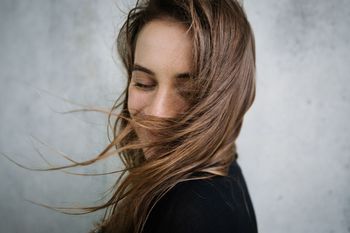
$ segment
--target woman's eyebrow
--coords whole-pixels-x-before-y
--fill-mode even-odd
[[[145,67],[135,63],[133,66],[132,72],[133,71],[140,71],[148,74],[152,76],[157,76],[154,74],[156,73],[151,70]],[[193,75],[189,72],[184,72],[186,73],[180,73],[174,76],[177,78],[184,79],[190,78]]]
[[[133,66],[132,72],[133,71],[141,71],[146,73],[152,76],[155,76],[155,73],[149,69],[140,65],[139,65],[135,63]]]

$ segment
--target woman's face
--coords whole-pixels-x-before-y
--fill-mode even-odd
[[[163,20],[153,20],[144,26],[140,32],[136,41],[135,58],[131,80],[128,90],[128,110],[132,116],[137,113],[159,117],[174,117],[188,108],[186,101],[179,91],[190,77],[191,73],[191,68],[192,46],[190,37],[186,32],[186,28],[179,23]],[[136,132],[141,138],[143,133]]]

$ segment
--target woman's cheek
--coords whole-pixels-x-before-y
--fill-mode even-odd
[[[142,92],[143,91],[136,90],[132,87],[129,88],[128,103],[128,108],[129,112],[133,115],[135,113],[141,111],[141,113],[143,109],[146,105],[148,97],[147,94]]]

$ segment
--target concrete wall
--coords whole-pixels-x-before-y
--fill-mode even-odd
[[[257,49],[257,92],[256,101],[246,118],[238,144],[239,160],[247,181],[255,207],[260,232],[273,233],[315,232],[322,233],[350,233],[350,125],[347,121],[350,111],[350,81],[349,76],[350,46],[349,42],[350,2],[345,0],[323,1],[282,0],[270,1],[247,0],[244,5],[255,32]],[[110,107],[125,85],[119,60],[113,61],[113,40],[126,10],[133,1],[57,1],[37,0],[33,1],[1,0],[0,8],[0,151],[9,155],[17,161],[32,167],[46,167],[35,148],[39,148],[49,161],[58,164],[67,164],[55,151],[47,147],[45,143],[70,155],[77,160],[91,158],[107,144],[105,116],[100,114],[61,114],[57,112],[77,108],[61,98],[85,104]],[[59,172],[34,172],[19,168],[0,155],[0,232],[42,233],[47,232],[86,232],[103,212],[80,216],[65,215],[30,203],[26,199],[55,206],[86,205],[94,203],[104,190],[112,184],[117,176],[87,177],[78,177]],[[118,161],[111,159],[90,168],[78,169],[77,172],[102,172],[118,168]]]

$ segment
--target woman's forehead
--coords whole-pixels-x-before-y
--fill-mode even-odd
[[[139,64],[155,72],[163,72],[167,71],[171,72],[184,73],[191,71],[192,63],[192,43],[191,38],[187,32],[185,27],[179,23],[162,20],[153,20],[144,26],[144,27],[140,32],[136,43],[135,56],[135,63]]]

